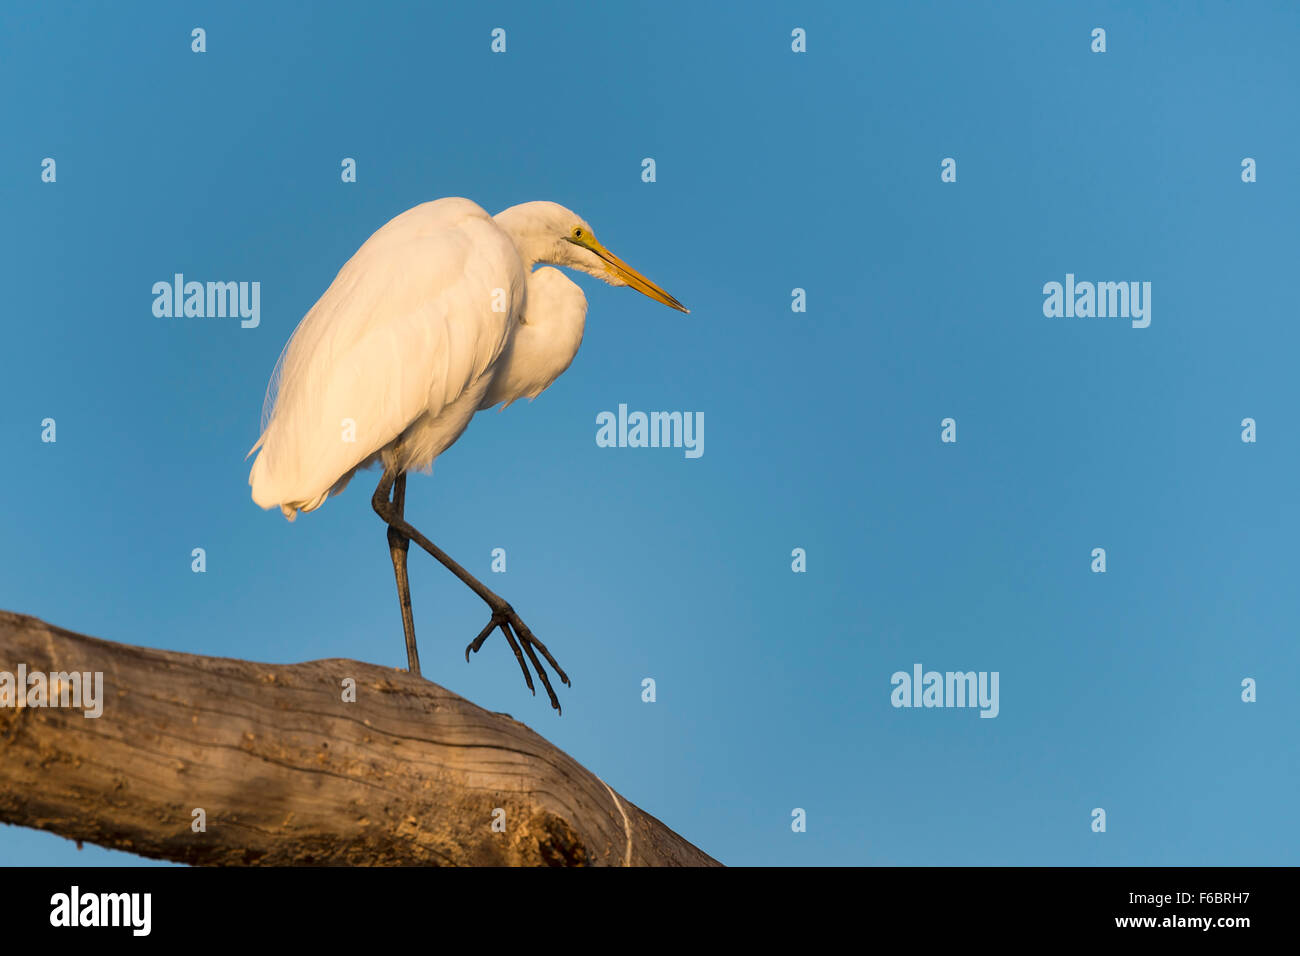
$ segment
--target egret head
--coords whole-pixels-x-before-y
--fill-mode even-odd
[[[564,266],[588,273],[614,286],[629,286],[654,300],[684,313],[690,312],[679,301],[611,252],[596,238],[590,225],[575,213],[558,204],[544,201],[527,203],[507,209],[495,217],[515,240],[525,258],[533,262]]]

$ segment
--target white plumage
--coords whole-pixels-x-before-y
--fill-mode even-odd
[[[509,605],[414,528],[404,517],[406,471],[427,468],[460,436],[477,410],[539,394],[572,363],[582,340],[587,304],[581,289],[556,269],[537,264],[563,265],[590,273],[613,285],[627,285],[677,310],[687,309],[596,241],[587,222],[554,202],[533,202],[514,206],[492,217],[469,199],[451,198],[426,203],[402,213],[375,232],[343,267],[324,294],[301,321],[281,355],[267,392],[263,425],[249,479],[253,500],[263,508],[279,507],[290,521],[342,491],[357,470],[382,461],[384,471],[371,505],[385,522],[403,619],[410,674],[420,674],[407,569],[407,549],[414,540],[488,603],[493,617],[465,653],[476,652],[495,628],[504,631],[530,689],[534,687],[521,647],[526,651],[557,712],[560,705],[537,653],[568,683],[567,675]]]
[[[504,402],[506,407],[520,397],[534,399],[570,366],[579,348],[584,332],[587,303],[581,288],[556,268],[542,267],[532,272],[528,279],[525,310],[498,362],[479,408],[485,409]],[[554,308],[541,307],[541,302]]]
[[[421,204],[392,219],[361,246],[298,326],[281,357],[268,392],[263,433],[253,450],[260,451],[249,474],[253,500],[265,509],[278,505],[290,520],[343,490],[355,471],[379,460],[400,470],[425,469],[458,438],[478,409],[537,395],[571,364],[581,342],[587,306],[582,290],[555,268],[530,269],[543,260],[573,266],[620,285],[628,283],[602,256],[570,240],[575,228],[590,237],[590,227],[573,213],[553,203],[526,203],[492,217],[469,199],[450,198]]]

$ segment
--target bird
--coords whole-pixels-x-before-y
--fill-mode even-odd
[[[588,303],[580,287],[555,266],[585,272],[613,286],[629,287],[681,313],[689,309],[606,248],[583,217],[554,202],[534,201],[511,206],[493,216],[469,199],[454,197],[421,203],[389,220],[363,243],[296,327],[275,365],[264,401],[261,434],[246,458],[256,454],[249,473],[252,500],[264,510],[278,508],[290,522],[341,493],[357,471],[379,466],[381,473],[371,506],[385,524],[406,645],[409,674],[421,676],[406,561],[412,540],[478,595],[491,611],[487,625],[466,648],[466,662],[499,627],[518,662],[529,690],[536,694],[528,663],[537,673],[557,714],[563,711],[538,652],[567,686],[570,678],[507,601],[491,591],[405,519],[407,472],[430,472],[435,459],[460,437],[477,411],[536,397],[572,364],[583,338]]]

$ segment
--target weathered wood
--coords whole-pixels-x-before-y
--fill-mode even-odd
[[[74,708],[0,707],[0,821],[47,830],[74,839],[195,865],[718,865],[714,860],[612,790],[563,752],[508,715],[489,712],[435,684],[389,668],[340,659],[279,666],[144,648],[74,634],[32,617],[0,611],[0,672],[103,672],[103,715],[90,719]],[[356,681],[356,703],[343,701],[343,681]],[[193,832],[194,809],[206,812],[206,832]],[[491,829],[495,808],[505,811],[505,833]]]

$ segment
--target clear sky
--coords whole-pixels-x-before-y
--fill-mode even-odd
[[[467,196],[491,211],[545,197],[579,211],[608,246],[687,304],[690,316],[580,276],[591,302],[585,342],[571,369],[535,402],[485,414],[407,495],[410,519],[511,602],[572,675],[561,718],[528,692],[499,634],[468,666],[462,650],[486,620],[482,602],[413,548],[413,599],[425,676],[482,705],[514,714],[689,840],[728,864],[1298,864],[1298,687],[1296,273],[1300,7],[1292,3],[590,4],[26,4],[0,6],[0,259],[5,297],[0,372],[0,606],[118,642],[283,663],[339,656],[404,667],[403,641],[383,527],[370,509],[371,475],[292,525],[252,504],[246,478],[268,376],[290,332],[360,243],[396,213],[437,196]],[[151,287],[179,272],[191,280],[260,281],[260,320],[155,317]],[[627,408],[704,414],[705,451],[597,447],[597,415]],[[999,673],[999,710],[892,707],[892,674],[923,669]],[[1043,286],[1076,281],[1151,283],[1149,328],[1118,318],[1045,317]],[[137,858],[0,825],[0,863],[124,863]],[[495,547],[507,549],[507,573],[489,572]],[[207,52],[191,52],[191,28],[205,28]],[[341,182],[343,158],[356,159],[357,182]],[[494,27],[506,29],[506,53],[490,51]]]

